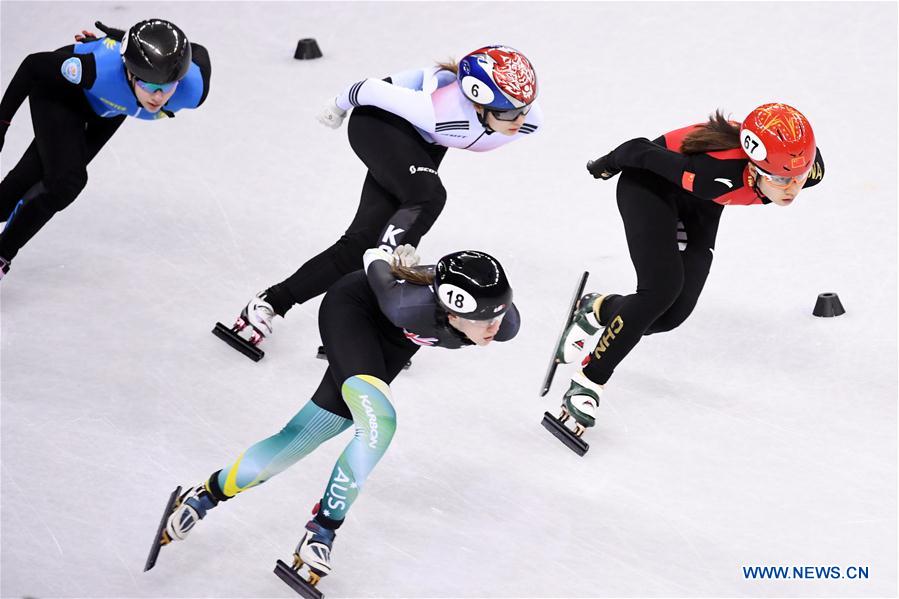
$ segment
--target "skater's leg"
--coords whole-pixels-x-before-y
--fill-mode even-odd
[[[606,315],[608,324],[600,335],[598,344],[583,372],[591,382],[601,385],[605,384],[620,361],[630,352],[653,322],[673,304],[682,291],[684,279],[683,266],[677,244],[677,206],[673,198],[660,193],[661,186],[656,184],[649,176],[623,172],[617,188],[618,205],[624,224],[629,250],[637,275],[637,292],[616,300],[617,310],[612,314]]]
[[[42,179],[43,169],[35,140],[33,140],[19,161],[7,174],[0,183],[0,222],[7,222],[19,203],[30,189],[39,183]]]
[[[404,243],[417,245],[422,237],[431,227],[442,210],[446,200],[446,192],[436,171],[447,148],[427,144],[409,123],[387,112],[371,107],[358,107],[353,112],[348,127],[351,146],[368,169],[356,216],[342,237],[331,247],[309,261],[289,278],[267,290],[267,299],[281,316],[295,303],[302,303],[326,291],[340,276],[360,268],[362,255],[367,248],[380,244],[392,249]],[[418,167],[414,173],[409,170],[411,166]]]
[[[376,245],[384,224],[397,209],[398,202],[367,172],[364,182],[357,211],[349,227],[336,243],[306,262],[291,276],[266,291],[266,298],[276,314],[283,316],[294,304],[303,303],[323,293],[342,276],[362,267],[361,257],[365,250]]]
[[[88,159],[85,131],[86,118],[79,108],[35,92],[30,98],[30,105],[37,149],[41,160],[45,192],[19,206],[15,217],[0,234],[0,256],[11,261],[23,245],[46,224],[55,213],[67,207],[80,193],[87,181],[86,167]]]
[[[696,200],[687,202],[681,211],[681,217],[685,225],[687,236],[687,246],[681,253],[684,271],[684,283],[682,291],[674,303],[647,330],[645,334],[650,334],[669,331],[683,323],[692,312],[702,291],[711,266],[719,222],[724,206],[713,202]]]
[[[336,462],[321,501],[321,509],[314,519],[321,525],[333,530],[339,527],[371,472],[388,448],[396,429],[396,413],[391,401],[390,389],[386,382],[373,376],[361,374],[348,378],[342,387],[342,396],[352,415],[356,434]]]
[[[349,414],[355,427],[355,436],[338,460],[327,486],[316,521],[330,529],[338,527],[367,477],[390,443],[396,426],[396,415],[391,402],[389,384],[419,348],[407,340],[383,315],[363,273],[357,272],[344,277],[330,289],[323,300],[320,312],[320,331],[322,339],[329,351],[329,369],[338,385],[342,412],[334,407],[335,413]]]
[[[230,465],[213,473],[204,484],[187,490],[170,516],[166,525],[167,540],[183,540],[198,521],[203,519],[209,510],[239,493],[262,483],[287,468],[313,451],[323,442],[335,436],[350,426],[351,420],[336,415],[309,401],[287,424],[280,432],[255,444],[244,452]],[[333,386],[331,374],[326,374],[323,384]]]
[[[222,500],[230,498],[241,492],[258,485],[286,469],[313,451],[322,443],[344,431],[350,426],[351,421],[321,408],[310,400],[287,424],[280,432],[256,443],[239,455],[233,463],[210,477],[210,489]],[[330,375],[326,373],[326,379],[330,380]]]

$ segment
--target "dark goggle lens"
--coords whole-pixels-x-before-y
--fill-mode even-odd
[[[490,111],[498,121],[513,121],[522,115],[527,115],[531,108],[530,105],[520,108],[503,111]]]

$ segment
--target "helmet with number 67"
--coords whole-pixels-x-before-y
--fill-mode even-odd
[[[796,109],[788,105],[779,103],[770,103],[758,107],[751,112],[742,123],[740,133],[740,144],[754,166],[771,175],[794,177],[801,175],[810,169],[814,163],[816,152],[816,144],[814,134],[807,118]]]
[[[449,312],[470,320],[489,320],[499,317],[509,309],[512,303],[512,290],[501,265],[494,257],[479,251],[467,250],[452,253],[441,258],[436,265],[434,287],[441,306]]]
[[[458,82],[464,95],[472,102],[491,110],[502,111],[525,107],[536,100],[538,90],[536,73],[528,59],[520,52],[507,46],[493,45],[478,49],[465,56],[459,63]]]

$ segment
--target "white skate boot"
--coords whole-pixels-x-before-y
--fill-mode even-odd
[[[184,540],[198,521],[204,518],[208,510],[216,506],[218,502],[206,489],[203,484],[189,489],[181,496],[168,518],[165,528],[165,536],[169,542],[175,540]]]
[[[243,309],[236,325],[238,332],[248,325],[253,328],[253,335],[249,341],[254,345],[258,344],[263,338],[272,335],[272,321],[275,315],[274,309],[266,299],[265,291],[255,295]],[[240,322],[243,321],[242,327]]]
[[[584,375],[581,369],[572,376],[570,387],[563,396],[562,413],[558,420],[563,423],[571,416],[575,421],[574,434],[579,437],[583,435],[585,429],[594,426],[601,394],[603,390],[603,386],[593,382]]]
[[[580,360],[592,345],[591,340],[603,327],[599,321],[599,309],[606,296],[596,293],[591,293],[581,297],[571,322],[566,328],[560,338],[555,355],[558,362],[566,364]]]
[[[315,585],[322,576],[326,576],[331,572],[330,553],[336,534],[333,530],[324,527],[311,519],[306,525],[306,531],[295,549],[294,555],[295,569],[303,565],[307,565],[310,571],[310,583]]]

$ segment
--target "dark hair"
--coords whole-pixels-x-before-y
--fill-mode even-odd
[[[684,137],[680,150],[683,154],[695,154],[716,151],[735,149],[740,147],[739,133],[741,124],[728,120],[718,108],[707,122],[692,131]]]
[[[455,59],[450,58],[446,61],[437,61],[436,65],[439,69],[451,72],[458,75],[458,64]]]
[[[431,285],[435,278],[435,273],[431,268],[425,267],[406,267],[393,263],[390,268],[391,273],[394,277],[414,284],[425,285]]]

